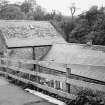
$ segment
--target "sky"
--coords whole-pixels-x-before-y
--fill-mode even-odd
[[[49,12],[53,11],[51,10],[56,10],[60,12],[64,15],[70,16],[71,14],[70,13],[70,9],[69,9],[73,2],[74,4],[75,2],[75,5],[77,8],[75,15],[79,15],[79,14],[88,10],[89,10],[89,8],[93,5],[98,5],[98,7],[105,6],[105,0],[35,0],[38,2],[36,3],[40,5],[47,10]],[[25,0],[8,0],[13,2],[17,1],[16,2],[20,1],[20,2]]]

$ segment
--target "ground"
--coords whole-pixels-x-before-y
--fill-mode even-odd
[[[8,82],[8,81],[3,78],[0,78],[0,105],[55,105],[53,104],[52,104],[41,98],[37,96],[36,96],[24,91],[20,88],[9,83]]]

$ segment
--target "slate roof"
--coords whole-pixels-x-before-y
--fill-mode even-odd
[[[48,45],[52,45],[54,43],[58,43],[60,42],[65,43],[65,40],[64,39],[56,30],[51,24],[50,22],[46,21],[31,21],[25,20],[27,21],[23,20],[3,20],[1,21],[0,22],[0,32],[4,37],[5,40],[8,47],[13,47],[30,46],[35,46]]]
[[[102,47],[94,46],[83,45],[77,44],[54,44],[51,49],[43,59],[45,60],[57,62],[67,64],[77,64],[88,65],[101,66],[105,66],[105,52],[103,50],[105,50],[105,48],[104,46],[101,51],[101,48]]]
[[[105,48],[104,46],[100,46],[92,45],[93,46],[78,44],[54,44],[50,50],[42,59],[44,61],[49,61],[51,62],[47,64],[43,63],[42,65],[46,66],[47,67],[52,67],[50,68],[55,69],[61,71],[66,72],[66,67],[72,68],[71,69],[71,73],[77,75],[85,77],[94,79],[102,81],[105,81]],[[56,64],[59,63],[61,64]],[[67,64],[69,65],[66,65]]]

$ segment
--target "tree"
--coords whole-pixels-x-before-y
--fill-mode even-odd
[[[72,14],[70,21],[65,21],[64,19],[61,23],[61,28],[63,31],[64,32],[66,41],[69,42],[70,36],[71,31],[73,30],[75,26],[75,21],[74,23],[75,20],[74,15],[76,11],[77,7],[76,9],[75,3],[72,3],[72,6],[70,8],[71,16]],[[70,17],[69,16],[69,18],[70,18]]]
[[[17,6],[11,5],[9,5],[5,7],[6,8],[1,9],[0,14],[0,18],[3,19],[11,20],[16,19],[24,19],[25,17],[24,13],[20,11],[22,10]]]
[[[31,11],[27,13],[26,16],[28,20],[34,20],[34,15],[32,11]]]
[[[37,7],[35,9],[33,15],[34,13],[34,20],[46,20],[44,19],[46,12],[45,11],[41,6],[37,5]]]
[[[25,13],[26,14],[31,11],[35,11],[33,10],[35,9],[37,4],[36,5],[36,0],[25,0],[20,7],[21,7],[21,11]]]
[[[83,43],[87,43],[88,40],[91,40],[93,44],[105,45],[105,11],[104,7],[101,7],[99,10],[97,6],[92,6],[94,7],[91,7],[88,11],[84,13],[79,16],[75,23],[76,23],[75,27],[72,31],[70,35],[70,42],[76,42]]]
[[[22,3],[21,7],[21,11],[25,13],[26,15],[31,9],[31,3],[26,0]]]
[[[86,40],[85,40],[85,35],[87,35],[90,32],[91,29],[90,29],[90,27],[89,28],[88,21],[86,19],[79,19],[78,21],[75,22],[76,24],[75,27],[70,34],[69,40],[70,42],[86,43]],[[79,22],[78,21],[79,21]],[[77,22],[78,22],[78,23]]]
[[[76,11],[77,7],[76,9],[75,3],[72,3],[72,7],[71,5],[70,10],[72,16],[72,20],[73,22],[74,15]]]
[[[53,9],[51,13],[46,13],[45,16],[45,20],[52,20],[61,21],[62,19],[62,15],[59,11],[58,13],[54,10]]]
[[[0,0],[0,10],[6,7],[9,3],[9,1],[5,0]]]
[[[61,24],[61,28],[63,31],[65,35],[67,43],[68,41],[69,43],[69,40],[70,32],[74,29],[75,25],[71,20],[71,22],[67,22],[63,21]]]
[[[56,13],[55,11],[55,16],[54,14],[53,19],[59,22],[62,21],[63,16],[62,15],[60,12]]]

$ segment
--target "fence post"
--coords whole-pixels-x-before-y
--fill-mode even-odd
[[[72,69],[67,67],[66,70],[66,77],[69,78],[70,78],[71,70]]]
[[[71,70],[71,68],[66,67],[66,82],[67,82],[67,78],[70,78]],[[70,84],[71,83],[66,83],[66,90],[69,94],[70,92]]]
[[[35,49],[36,48],[32,47],[33,53],[33,60],[36,60]],[[35,63],[33,66],[34,72],[36,68],[36,67]]]

